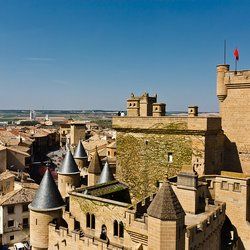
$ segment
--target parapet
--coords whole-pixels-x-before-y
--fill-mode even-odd
[[[149,117],[132,117],[127,116],[123,117],[112,117],[112,126],[115,130],[120,131],[146,131],[144,130],[155,132],[164,133],[168,132],[175,133],[197,133],[201,132],[201,133],[209,131],[212,133],[216,131],[221,130],[221,117],[208,117],[202,116],[198,117],[176,116],[171,116]]]
[[[238,71],[230,70],[230,66],[228,65],[217,65],[217,96],[220,102],[223,102],[227,96],[228,92],[228,89],[235,89],[250,88],[250,70],[242,70]]]

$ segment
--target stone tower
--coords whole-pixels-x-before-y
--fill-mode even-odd
[[[166,104],[164,103],[153,103],[152,107],[153,106],[152,110],[153,108],[153,112],[152,113],[154,117],[165,116],[166,110]]]
[[[52,176],[49,169],[47,169],[40,184],[39,188],[36,193],[35,198],[29,206],[30,212],[30,242],[33,250],[39,250],[44,249],[42,250],[48,249],[49,241],[49,223],[53,220],[60,220],[62,213],[62,209],[65,205],[60,193]]]
[[[113,175],[109,166],[108,162],[106,162],[103,168],[100,176],[98,182],[97,180],[97,184],[101,184],[109,182],[115,180],[115,179]]]
[[[220,114],[222,122],[222,128],[226,136],[225,145],[225,151],[223,156],[225,163],[225,170],[229,171],[242,172],[250,175],[250,134],[247,132],[250,131],[250,110],[249,106],[250,100],[250,70],[235,71],[230,69],[229,65],[217,65],[217,95],[220,107]]]
[[[68,192],[72,190],[74,186],[75,187],[79,187],[80,185],[80,172],[76,163],[72,155],[70,150],[68,150],[65,157],[62,165],[58,172],[58,187],[61,194],[64,199],[67,195],[68,197]]]
[[[98,153],[97,149],[96,147],[95,152],[90,162],[90,164],[88,170],[88,186],[91,186],[96,184],[99,179],[102,169],[102,163]]]
[[[78,145],[75,151],[74,156],[75,161],[78,166],[79,169],[81,170],[87,167],[88,163],[88,157],[86,152],[80,140],[79,139]]]
[[[80,139],[81,140],[85,140],[86,136],[85,131],[86,131],[86,127],[85,123],[79,122],[72,122],[70,126],[70,143],[72,147],[76,146]]]
[[[185,213],[169,182],[164,182],[150,205],[147,211],[148,217],[148,249],[151,250],[159,250],[157,249],[166,250],[174,249],[179,250],[184,250],[185,246],[185,228],[184,223],[185,217]]]
[[[225,79],[225,75],[229,70],[229,65],[218,65],[217,68],[217,96],[220,102],[223,102],[227,95],[227,89]]]

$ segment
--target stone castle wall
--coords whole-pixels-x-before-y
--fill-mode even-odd
[[[114,243],[109,243],[108,245],[107,241],[102,240],[97,238],[90,235],[86,235],[86,233],[83,237],[79,231],[73,231],[69,232],[66,228],[60,227],[58,230],[55,225],[51,224],[49,226],[49,249],[52,250],[56,250],[60,249],[65,250],[73,250],[71,249],[78,250],[101,250],[99,249],[106,250],[126,250],[130,249],[126,247],[122,247]]]
[[[107,229],[107,235],[111,243],[114,243],[120,245],[130,246],[131,244],[130,238],[126,232],[126,225],[124,216],[127,208],[128,204],[125,203],[115,202],[113,204],[108,200],[96,197],[92,199],[83,198],[79,196],[70,195],[70,213],[74,216],[76,220],[80,222],[80,226],[87,234],[92,236],[98,238],[100,237],[102,225],[105,225]],[[124,233],[124,238],[114,237],[114,222],[116,219],[118,223],[123,222],[125,228]],[[91,229],[86,227],[86,214],[89,213],[95,215],[95,229]],[[105,202],[105,200],[108,201],[110,202]]]
[[[250,243],[250,237],[249,233],[250,229],[250,195],[250,181],[248,178],[244,178],[224,176],[209,176],[205,178],[212,180],[211,181],[210,188],[210,193],[213,194],[213,199],[220,200],[226,203],[226,213],[228,217],[231,222],[235,227],[238,235],[246,248]]]
[[[221,203],[218,207],[216,211],[207,214],[207,215],[198,225],[188,226],[187,228],[185,245],[185,249],[207,249],[220,250],[221,248],[220,239],[222,226],[223,226],[225,219],[226,204],[225,203]]]

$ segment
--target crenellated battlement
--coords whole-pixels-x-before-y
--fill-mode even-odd
[[[97,249],[110,250],[110,249],[115,250],[130,249],[128,248],[113,242],[103,240],[97,237],[84,233],[80,230],[76,230],[70,231],[66,228],[65,227],[61,227],[57,228],[56,224],[50,223],[49,226],[49,243],[50,241],[49,249],[53,249],[56,247],[59,249],[80,249],[93,250]]]
[[[211,206],[212,210],[205,212],[206,216],[196,223],[197,224],[191,225],[193,224],[187,225],[186,232],[186,240],[188,248],[188,249],[192,249],[201,245],[203,249],[217,249],[217,247],[216,246],[212,246],[212,244],[219,244],[219,240],[218,242],[212,237],[215,237],[215,232],[219,232],[221,229],[225,220],[226,204],[227,203],[216,203],[217,207],[218,208],[214,209],[214,205]],[[192,222],[193,218],[192,219],[192,215],[187,214],[186,217],[186,222]]]

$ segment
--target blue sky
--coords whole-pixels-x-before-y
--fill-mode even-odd
[[[215,1],[201,0],[168,0],[142,1],[104,0],[100,1],[84,0],[24,0],[0,0],[0,109],[121,109],[125,108],[125,99],[133,92],[137,94],[147,91],[152,94],[158,93],[159,101],[167,102],[167,110],[185,110],[188,105],[194,104],[199,106],[201,111],[217,111],[218,107],[215,90],[216,74],[216,65],[223,62],[223,40],[227,39],[228,51],[227,62],[233,66],[233,49],[238,46],[240,54],[239,69],[250,68],[249,62],[250,48],[249,44],[250,36],[250,1],[240,0]]]

